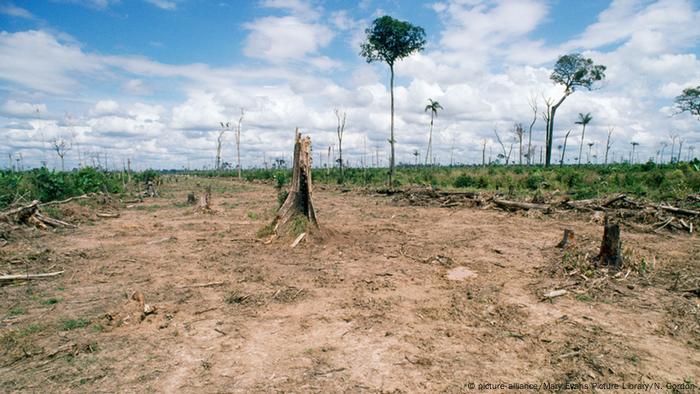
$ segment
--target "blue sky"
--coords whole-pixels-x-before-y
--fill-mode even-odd
[[[378,151],[386,165],[388,125],[388,69],[382,64],[367,64],[358,54],[364,31],[375,17],[387,14],[424,27],[428,40],[426,50],[397,64],[397,119],[398,161],[413,162],[412,151],[425,152],[429,119],[423,110],[428,98],[439,100],[444,108],[436,121],[434,153],[445,164],[454,151],[455,162],[472,163],[480,161],[482,143],[486,143],[494,159],[500,151],[494,128],[510,146],[514,121],[529,124],[533,114],[527,101],[534,96],[542,110],[544,97],[559,98],[562,90],[547,78],[558,55],[577,51],[608,67],[607,79],[596,91],[575,93],[565,102],[557,116],[557,139],[573,128],[569,143],[579,145],[581,132],[574,123],[579,112],[591,112],[594,118],[584,140],[600,150],[610,128],[615,128],[613,149],[622,158],[635,140],[641,161],[665,152],[668,160],[672,138],[684,140],[684,150],[700,142],[700,122],[686,115],[673,115],[672,100],[684,87],[700,85],[700,4],[692,0],[551,1],[543,0],[347,1],[264,0],[256,1],[156,0],[104,0],[0,1],[0,135],[4,135],[0,156],[21,155],[27,167],[40,165],[41,160],[56,168],[58,160],[50,148],[52,140],[67,139],[73,147],[67,156],[69,168],[90,162],[92,156],[107,154],[117,167],[127,157],[142,167],[171,168],[212,165],[218,122],[237,120],[243,107],[242,161],[245,166],[262,166],[263,158],[289,157],[291,135],[296,126],[311,134],[318,152],[334,144],[335,107],[349,113],[343,156],[358,165],[368,151]],[[233,135],[224,142],[224,160],[234,162]],[[536,146],[542,146],[544,124],[540,119],[532,132]],[[577,151],[568,158],[575,163]]]

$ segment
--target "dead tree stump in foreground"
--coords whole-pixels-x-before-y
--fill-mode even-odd
[[[609,223],[607,216],[605,219],[603,238],[600,250],[598,257],[602,265],[614,267],[616,269],[620,269],[623,261],[621,253],[622,251],[620,236],[620,228],[618,223]]]
[[[294,150],[292,179],[288,196],[280,208],[277,215],[274,231],[277,236],[281,236],[288,235],[297,236],[299,232],[299,226],[296,222],[300,220],[303,221],[303,227],[308,228],[308,227],[317,228],[318,226],[312,199],[312,175],[311,140],[309,136],[302,138],[297,128],[295,135],[295,143]]]
[[[196,212],[201,213],[212,213],[211,204],[211,185],[205,186],[205,191],[203,195],[199,200],[199,204],[195,209]]]

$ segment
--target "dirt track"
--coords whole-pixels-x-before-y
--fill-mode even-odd
[[[468,392],[470,383],[588,384],[599,383],[660,383],[700,383],[700,321],[698,297],[682,293],[684,283],[696,279],[700,270],[700,244],[695,236],[646,234],[622,230],[629,259],[645,267],[617,277],[582,278],[578,270],[562,270],[562,262],[587,252],[595,254],[602,230],[598,223],[564,223],[552,217],[534,217],[491,210],[395,206],[385,197],[316,190],[319,223],[332,232],[323,243],[303,243],[291,250],[288,242],[262,243],[255,233],[273,218],[276,194],[271,186],[217,182],[213,194],[215,214],[195,214],[184,202],[192,184],[167,184],[161,197],[122,211],[121,217],[83,225],[79,229],[28,237],[0,249],[1,270],[9,272],[66,270],[60,278],[0,287],[0,391],[171,392]],[[576,253],[554,249],[565,227],[576,231]],[[128,298],[137,290],[158,310],[141,321],[138,303]],[[559,288],[569,289],[568,295],[544,302],[541,294]],[[447,279],[448,271],[463,266],[468,277],[462,280]]]

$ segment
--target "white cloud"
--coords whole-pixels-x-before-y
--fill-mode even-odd
[[[23,102],[18,102],[14,100],[8,100],[0,106],[0,116],[15,118],[37,118],[47,113],[47,108],[45,104],[35,104]]]
[[[307,55],[316,53],[322,48],[329,44],[334,34],[328,27],[319,24],[307,23],[294,16],[285,16],[283,17],[263,17],[245,25],[246,29],[250,31],[244,50],[246,56],[263,59],[273,62],[304,59]]]
[[[168,0],[145,0],[146,2],[151,4],[159,8],[166,10],[174,10],[178,7],[177,6],[176,2]]]
[[[27,19],[32,20],[36,17],[29,11],[23,8],[17,6],[11,3],[3,5],[0,5],[0,13],[15,17]]]

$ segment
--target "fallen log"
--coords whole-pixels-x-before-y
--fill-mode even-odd
[[[666,205],[654,205],[654,207],[665,211],[681,214],[691,216],[695,216],[700,215],[700,211],[698,211],[687,209],[680,208]]]
[[[35,212],[34,217],[41,222],[53,227],[76,228],[77,228],[77,226],[73,224],[56,219],[48,217],[43,215],[39,212]]]
[[[520,202],[499,199],[495,198],[491,199],[496,205],[507,208],[512,209],[521,209],[528,210],[532,209],[539,210],[548,211],[552,208],[547,204],[540,204]]]
[[[118,213],[105,213],[99,212],[95,214],[97,215],[96,216],[100,218],[116,218],[120,217],[120,214]]]
[[[64,273],[64,271],[59,271],[55,272],[36,274],[22,274],[8,275],[0,276],[0,281],[28,280],[41,279],[53,277],[60,275]]]
[[[620,200],[622,200],[626,199],[626,195],[624,194],[620,194],[620,195],[613,197],[605,201],[602,205],[603,207],[607,207],[616,202]]]

